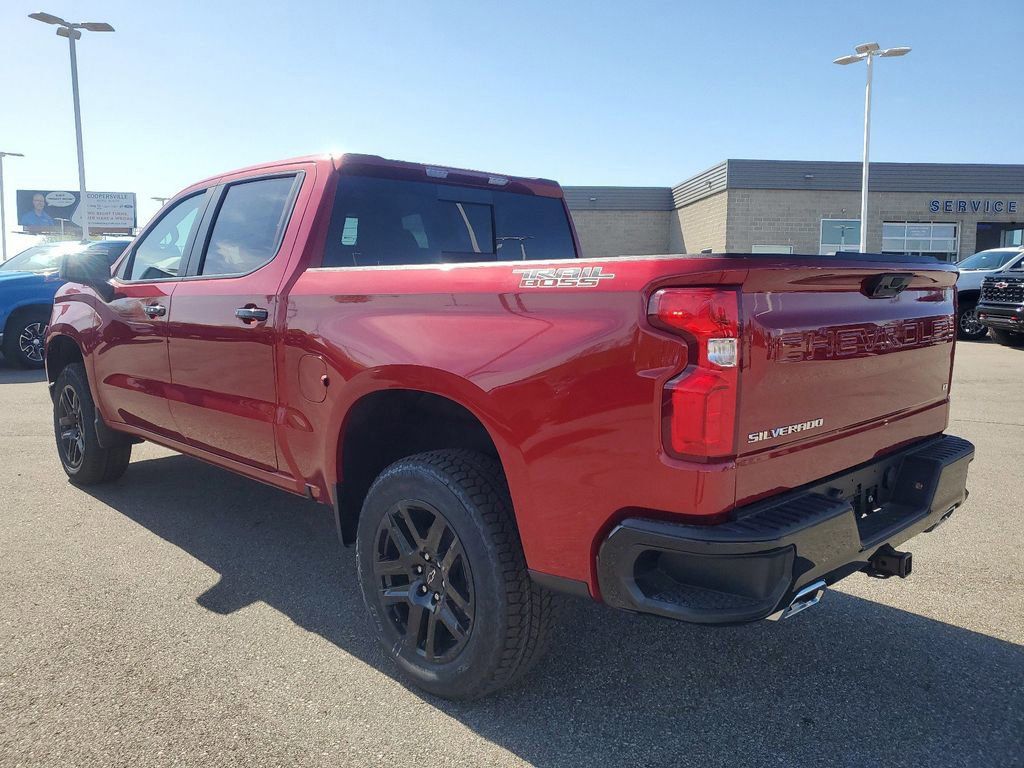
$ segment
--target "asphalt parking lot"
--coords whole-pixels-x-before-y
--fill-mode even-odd
[[[827,595],[820,606],[788,622],[714,629],[622,614],[581,601],[566,602],[553,651],[523,686],[482,702],[453,705],[404,687],[374,645],[354,577],[353,552],[338,548],[328,510],[148,444],[139,446],[123,480],[88,492],[67,484],[55,454],[43,374],[0,367],[0,765],[523,765],[1022,765],[1024,757],[1024,352],[983,342],[958,346],[951,431],[976,443],[969,504],[936,533],[913,541],[914,573],[908,580],[875,581],[856,574]]]

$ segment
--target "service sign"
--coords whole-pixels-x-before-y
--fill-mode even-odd
[[[59,233],[81,228],[80,193],[76,191],[58,190],[17,190],[17,219],[20,226],[30,233]],[[130,233],[137,225],[135,192],[93,192],[86,192],[87,198],[89,225],[91,231],[115,233]]]

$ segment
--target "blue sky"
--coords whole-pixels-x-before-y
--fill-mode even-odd
[[[365,0],[361,2],[94,2],[5,0],[0,13],[0,149],[27,154],[5,162],[9,226],[16,188],[78,188],[66,41],[25,15],[40,8],[73,21],[105,20],[117,28],[114,34],[85,33],[79,53],[88,188],[99,191],[136,191],[143,221],[155,211],[152,195],[170,195],[203,176],[261,161],[331,150],[368,152],[397,158],[555,178],[567,185],[604,184],[670,185],[726,157],[858,160],[862,131],[863,66],[837,67],[830,61],[864,41],[913,46],[910,56],[877,64],[872,159],[894,161],[1023,163],[1024,2],[628,2],[470,2]]]

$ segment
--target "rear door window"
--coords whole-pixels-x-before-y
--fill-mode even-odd
[[[574,258],[576,254],[564,205],[560,199],[453,185],[343,175],[339,182],[323,263],[324,267],[408,265],[507,260]]]
[[[272,260],[280,244],[291,212],[296,175],[280,176],[230,184],[224,191],[198,273],[202,275],[240,275],[250,273]]]

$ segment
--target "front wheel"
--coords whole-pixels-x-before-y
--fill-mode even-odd
[[[991,333],[994,339],[1000,344],[1004,346],[1015,347],[1024,347],[1024,334],[1015,333],[1001,329],[992,328]]]
[[[957,317],[957,338],[963,340],[979,340],[984,338],[988,333],[988,328],[981,323],[977,316],[976,304],[972,302],[965,302],[959,306]]]
[[[462,449],[423,453],[394,463],[379,476],[368,493],[359,521],[356,548],[360,588],[384,651],[420,688],[446,698],[473,699],[500,689],[525,674],[541,654],[553,617],[552,594],[530,581],[505,481],[498,463],[484,455]]]
[[[85,486],[113,481],[122,476],[131,460],[131,443],[126,440],[111,447],[103,448],[97,438],[95,423],[96,412],[89,388],[84,367],[75,362],[62,369],[54,387],[54,429],[58,452],[64,470],[73,484]]]
[[[44,367],[44,343],[49,321],[49,312],[42,310],[20,311],[9,321],[5,330],[3,349],[5,358],[11,363],[26,368],[38,369]]]

